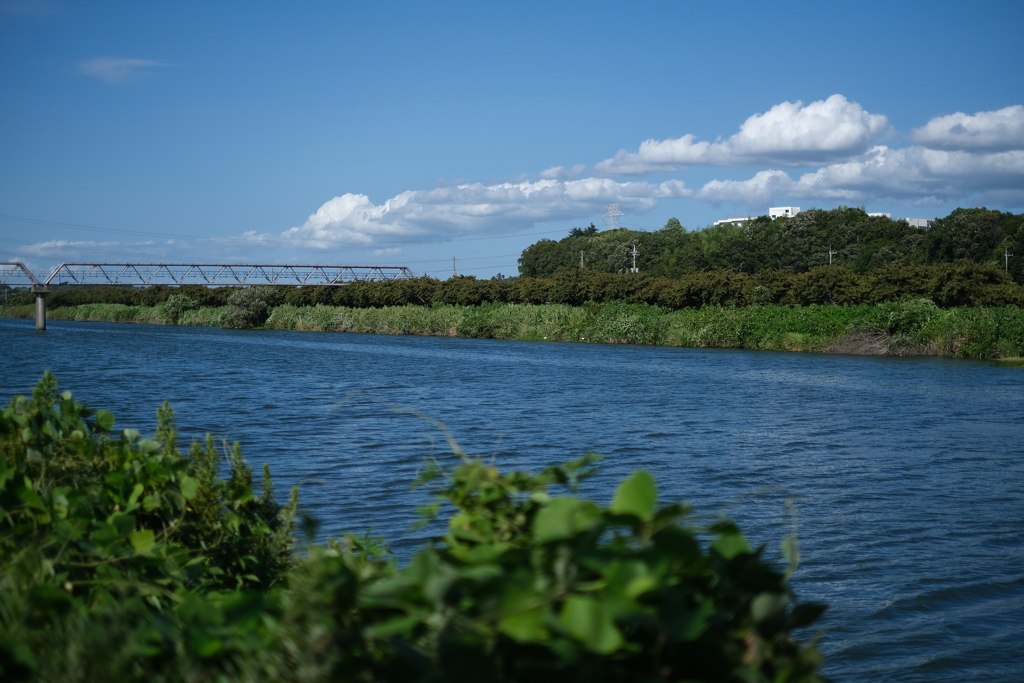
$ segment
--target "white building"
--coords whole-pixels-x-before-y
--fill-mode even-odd
[[[774,220],[774,219],[782,217],[791,217],[797,215],[801,211],[800,207],[795,207],[792,206],[788,207],[773,207],[769,208],[769,217]]]
[[[768,215],[773,220],[782,217],[793,217],[801,212],[800,207],[791,206],[787,207],[770,207]],[[753,219],[749,216],[745,217],[735,215],[721,220],[715,221],[714,226],[726,224],[737,226],[741,226],[745,223]],[[931,227],[933,219],[909,218],[898,218],[895,220],[902,220],[914,227],[927,229]],[[883,217],[892,220],[892,214],[884,212],[875,212],[866,214],[871,217]]]
[[[716,226],[724,224],[728,224],[736,226],[742,226],[746,222],[753,219],[749,217],[732,217],[724,219],[715,222],[714,225]]]

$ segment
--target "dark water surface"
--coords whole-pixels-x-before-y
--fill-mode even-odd
[[[35,333],[32,321],[0,320],[0,401],[28,391],[46,368],[80,400],[115,412],[119,426],[152,431],[159,402],[170,399],[185,438],[211,433],[239,441],[252,464],[270,463],[282,497],[291,485],[302,483],[302,499],[333,533],[372,526],[404,554],[420,542],[410,527],[419,498],[408,487],[419,465],[430,452],[447,458],[443,436],[424,421],[388,406],[411,408],[446,423],[467,452],[494,454],[502,466],[534,469],[595,451],[607,457],[583,493],[606,501],[618,480],[641,466],[656,474],[662,499],[686,499],[703,519],[728,515],[777,558],[786,499],[797,503],[802,563],[793,580],[801,598],[828,602],[821,647],[826,655],[826,674],[839,681],[1021,681],[1024,673],[1024,370],[977,362],[450,339],[183,328],[51,321],[47,333]]]

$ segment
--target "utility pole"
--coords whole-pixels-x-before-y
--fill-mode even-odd
[[[584,269],[584,256],[585,252],[582,250],[579,251],[580,257],[580,269]]]
[[[632,265],[631,272],[634,273],[638,273],[639,271],[636,265],[636,259],[638,252],[635,244],[634,243],[633,248],[631,253],[633,266]]]
[[[456,258],[457,257],[453,257],[453,277],[457,277]]]
[[[832,250],[832,248],[830,244],[828,253],[829,255],[829,265],[832,265],[833,261],[833,255],[838,254],[838,252]]]
[[[1008,247],[1004,246],[1004,271],[1008,273],[1008,260],[1010,256],[1014,255],[1008,252]]]

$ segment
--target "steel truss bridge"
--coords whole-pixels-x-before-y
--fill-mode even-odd
[[[41,281],[21,261],[0,262],[0,285],[13,286],[29,286],[35,295],[36,309],[36,329],[46,330],[45,298],[54,285],[174,286],[193,285],[210,287],[223,286],[280,285],[295,286],[339,286],[356,282],[401,280],[415,277],[410,269],[403,266],[233,264],[144,263],[62,263]]]
[[[41,281],[21,262],[0,262],[0,284],[17,285],[116,285],[147,286],[156,285],[177,286],[186,285],[219,286],[278,285],[305,286],[334,286],[363,281],[384,281],[413,278],[412,270],[403,266],[349,265],[287,265],[253,264],[123,263],[62,263]]]

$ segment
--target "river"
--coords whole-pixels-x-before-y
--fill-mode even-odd
[[[410,531],[421,496],[408,486],[426,456],[452,462],[442,432],[415,413],[444,422],[466,452],[493,455],[501,467],[534,469],[594,452],[604,454],[599,475],[585,485],[584,494],[606,502],[619,479],[639,467],[656,475],[662,501],[687,500],[701,522],[727,515],[777,559],[787,499],[797,505],[802,562],[792,581],[801,599],[828,602],[820,646],[826,657],[825,674],[838,681],[1024,681],[1024,370],[985,362],[927,358],[890,358],[574,344],[192,328],[51,321],[47,332],[35,333],[32,321],[0,320],[0,401],[28,391],[46,368],[78,399],[115,412],[119,425],[152,433],[159,402],[170,400],[186,439],[210,433],[240,442],[250,464],[270,463],[280,497],[293,485],[302,485],[302,502],[323,522],[324,533],[373,528],[404,556],[421,543],[424,531]]]

